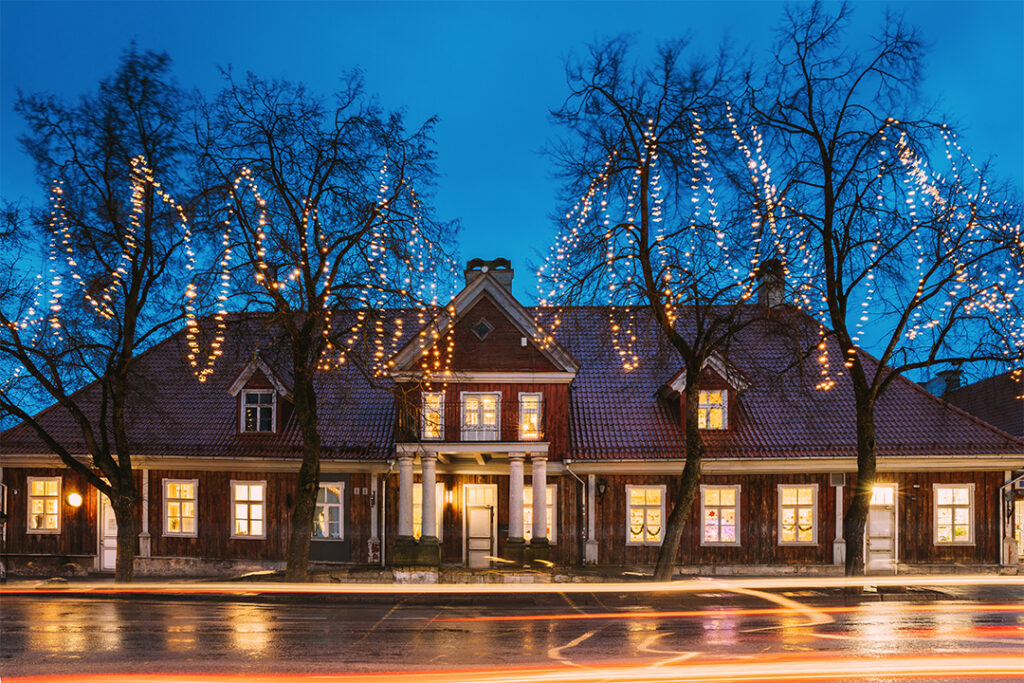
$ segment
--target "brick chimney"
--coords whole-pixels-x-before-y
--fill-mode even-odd
[[[475,258],[468,261],[464,272],[465,282],[467,286],[483,273],[489,273],[503,286],[511,292],[514,272],[511,266],[509,259],[503,258],[498,258],[491,260],[487,260]]]
[[[785,303],[785,267],[781,260],[773,257],[761,263],[757,270],[757,304],[770,308],[775,308]]]

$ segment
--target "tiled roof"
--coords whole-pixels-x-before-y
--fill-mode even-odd
[[[831,456],[856,456],[855,416],[852,386],[845,373],[838,347],[833,343],[828,349],[833,387],[827,391],[814,388],[823,380],[817,351],[794,364],[800,350],[812,346],[816,325],[800,312],[790,309],[778,312],[790,326],[758,321],[745,329],[723,355],[750,379],[750,386],[740,394],[737,414],[727,431],[705,431],[706,457],[731,458],[750,457],[765,458]],[[562,311],[558,339],[579,362],[581,367],[572,388],[570,433],[574,459],[627,459],[683,457],[684,441],[676,404],[654,398],[659,388],[678,372],[682,363],[661,336],[652,318],[639,312],[635,319],[635,353],[642,359],[638,367],[626,373],[610,337],[608,309],[600,307],[581,307]],[[951,407],[902,377],[892,383],[876,404],[876,439],[880,456],[974,455],[1024,452],[1024,442],[1001,433]]]
[[[851,389],[835,347],[829,348],[834,386],[829,392],[813,388],[822,380],[816,352],[794,363],[813,337],[814,323],[797,311],[785,310],[777,314],[796,325],[797,331],[769,322],[752,323],[722,355],[751,382],[738,397],[738,411],[726,432],[705,432],[708,458],[855,456],[855,419]],[[183,333],[178,333],[141,355],[134,366],[139,393],[129,402],[128,419],[133,452],[139,455],[183,455],[237,457],[300,457],[301,442],[294,414],[279,435],[239,435],[235,402],[227,389],[250,360],[255,349],[284,381],[291,382],[287,351],[267,327],[265,314],[238,314],[231,317],[223,354],[212,377],[201,385],[187,368]],[[571,390],[570,456],[577,459],[682,458],[684,445],[675,402],[657,398],[658,389],[678,373],[682,364],[648,317],[639,312],[635,319],[636,353],[642,360],[632,372],[623,371],[609,329],[607,308],[581,307],[563,310],[556,339],[581,365]],[[894,381],[877,406],[877,451],[884,456],[1024,454],[1024,443],[944,403],[908,380]],[[393,452],[394,403],[386,380],[371,383],[360,370],[347,363],[318,377],[318,403],[324,459],[383,459]],[[0,434],[0,454],[43,453],[46,449],[26,425],[20,425]],[[80,437],[64,410],[51,406],[38,417],[63,442],[81,451]],[[399,348],[416,329],[405,320],[406,335],[388,341],[389,349]],[[385,325],[390,336],[395,326]]]
[[[984,379],[972,384],[960,387],[949,392],[945,398],[952,404],[996,427],[1010,434],[1024,438],[1024,399],[1019,398],[1024,392],[1024,379],[1014,379],[1011,371],[997,376]]]

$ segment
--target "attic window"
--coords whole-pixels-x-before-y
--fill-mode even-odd
[[[243,391],[242,422],[242,431],[247,433],[274,432],[276,400],[275,392],[271,390]]]
[[[485,319],[481,318],[471,329],[477,337],[481,340],[485,339],[493,330],[495,328]]]
[[[698,427],[702,429],[719,430],[727,429],[727,391],[723,390],[699,391],[698,420]]]

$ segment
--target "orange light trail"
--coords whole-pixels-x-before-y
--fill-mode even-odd
[[[876,614],[886,607],[875,603],[870,605],[804,608],[803,610],[792,608],[709,609],[705,610],[574,613],[543,614],[533,615],[498,615],[488,616],[435,618],[431,621],[444,622],[536,621],[586,620],[599,619],[633,619],[731,617],[742,616],[774,616],[800,614],[810,611],[829,614],[869,613]],[[1024,605],[1014,604],[953,605],[949,604],[892,604],[893,608],[903,612],[1024,612]]]
[[[784,655],[780,656],[755,655],[751,657],[663,666],[639,665],[617,665],[582,668],[568,667],[527,667],[512,669],[489,669],[363,673],[204,674],[200,673],[156,674],[137,673],[129,674],[59,675],[4,677],[8,683],[100,683],[277,683],[281,681],[315,681],[327,683],[531,683],[539,682],[582,683],[659,683],[698,681],[709,683],[736,683],[752,681],[808,681],[923,678],[942,680],[959,680],[1004,677],[1019,677],[1024,674],[1024,660],[1019,653],[991,653],[980,655],[963,655],[959,654],[880,657],[876,658]]]

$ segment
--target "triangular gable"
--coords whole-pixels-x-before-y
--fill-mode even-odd
[[[750,382],[743,372],[724,357],[717,353],[713,353],[705,362],[704,369],[711,369],[738,392],[744,391],[750,386]],[[681,395],[686,389],[686,370],[684,366],[666,385],[672,392]]]
[[[232,396],[236,396],[247,384],[257,370],[261,372],[273,386],[278,393],[288,400],[292,401],[292,393],[260,356],[258,351],[229,387],[228,390]]]
[[[555,342],[547,338],[543,330],[537,327],[531,314],[490,274],[485,272],[480,274],[459,293],[440,314],[409,341],[389,362],[392,376],[420,372],[419,362],[424,351],[428,350],[480,302],[489,297],[497,308],[555,369],[558,373],[568,373],[574,376],[580,368],[571,355]]]

